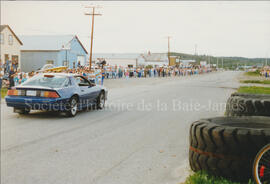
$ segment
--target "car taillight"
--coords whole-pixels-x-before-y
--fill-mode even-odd
[[[50,91],[41,91],[40,97],[41,95],[41,97],[52,98],[59,98],[60,97],[56,92]]]
[[[25,91],[21,90],[12,89],[8,90],[7,95],[10,96],[20,96],[25,95]]]
[[[15,89],[10,89],[9,91],[8,89],[7,95],[10,96],[18,96],[19,91]]]

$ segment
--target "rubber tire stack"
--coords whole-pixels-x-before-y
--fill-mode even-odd
[[[190,131],[190,139],[189,160],[191,168],[194,172],[203,170],[216,176],[221,176],[235,181],[246,182],[252,177],[252,167],[254,159],[259,150],[268,143],[270,142],[270,95],[263,95],[234,93],[228,100],[226,106],[226,117],[219,117],[199,120],[191,124]]]
[[[249,94],[247,94],[235,93],[231,95],[231,96],[228,100],[226,106],[226,115],[229,116],[270,116],[270,95]]]
[[[252,167],[253,161],[258,151],[265,145],[270,142],[270,117],[218,117],[216,118],[203,119],[192,123],[190,130],[190,145],[189,158],[191,169],[194,171],[204,170],[216,176],[222,176],[237,181],[245,181],[252,177]]]

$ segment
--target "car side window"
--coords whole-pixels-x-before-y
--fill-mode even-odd
[[[80,76],[76,76],[78,77],[75,77],[76,84],[79,86],[89,86],[90,84],[90,82],[84,78]]]
[[[67,80],[66,79],[63,86],[66,87],[70,86],[71,82],[70,84],[70,79],[68,77]]]
[[[80,77],[75,77],[75,82],[78,86],[79,85],[81,80],[80,81]]]

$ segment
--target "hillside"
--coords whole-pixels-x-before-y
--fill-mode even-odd
[[[179,59],[192,59],[199,63],[199,61],[207,61],[209,64],[209,60],[211,64],[217,64],[217,61],[220,68],[221,66],[222,68],[222,59],[223,61],[223,66],[226,68],[236,68],[238,64],[238,66],[261,66],[265,65],[266,61],[266,58],[254,58],[236,57],[218,57],[203,55],[196,55],[181,53],[179,53],[173,52],[169,54],[172,56],[177,56],[181,58]],[[270,63],[270,61],[267,62]]]

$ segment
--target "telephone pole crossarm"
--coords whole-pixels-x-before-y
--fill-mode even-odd
[[[97,14],[85,13],[85,15],[92,15],[90,16],[94,15],[101,16],[103,14]]]

